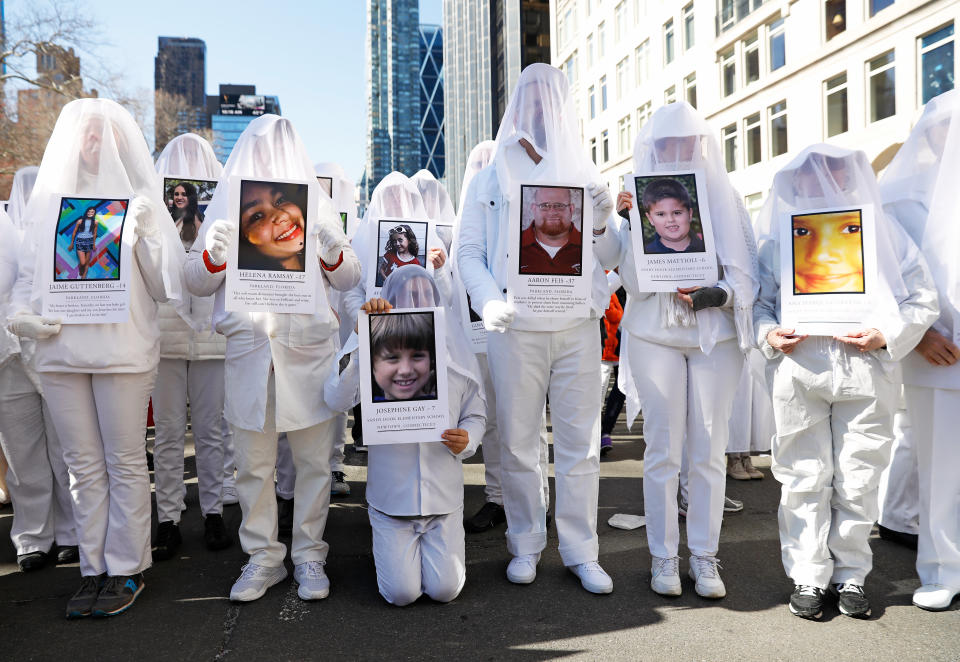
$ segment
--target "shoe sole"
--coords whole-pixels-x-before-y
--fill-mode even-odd
[[[87,618],[92,616],[92,611],[80,612],[82,611],[71,611],[66,613],[66,620],[77,620],[83,618]]]
[[[305,591],[303,585],[298,583],[298,595],[302,600],[307,601],[320,600],[328,597],[330,591],[329,587],[323,591],[319,592],[315,592]]]
[[[946,604],[942,606],[921,605],[914,601],[912,604],[917,607],[926,611],[935,612],[939,612],[949,610],[953,601],[952,600]]]
[[[536,579],[536,575],[528,578],[526,577],[521,578],[513,577],[508,574],[507,578],[510,582],[514,584],[525,585],[533,583]]]
[[[798,612],[791,603],[789,607],[790,612],[794,615],[801,618],[808,620],[817,620],[821,619],[823,613],[822,609],[815,614],[806,614]]]
[[[137,590],[126,604],[119,608],[112,611],[106,611],[98,609],[93,609],[92,616],[96,618],[103,618],[118,615],[129,609],[134,603],[145,586],[145,583],[141,583]]]
[[[689,578],[694,581],[695,585],[695,590],[697,594],[701,597],[708,599],[720,599],[726,597],[726,592],[724,586],[723,592],[719,594],[708,594],[701,592],[701,591],[697,582],[697,579],[692,570],[688,574]]]
[[[871,609],[869,608],[864,612],[855,613],[853,612],[849,612],[842,607],[838,605],[838,608],[841,614],[853,618],[862,619],[866,619],[870,617],[871,613]]]
[[[652,581],[650,586],[652,591],[660,595],[668,597],[678,597],[682,595],[682,585],[678,585],[676,589],[670,589],[666,591],[659,590],[653,585]]]
[[[230,599],[233,602],[249,602],[254,601],[260,598],[272,587],[286,579],[287,575],[286,570],[283,574],[270,583],[265,585],[261,591],[254,595],[247,597],[242,597],[238,594],[236,596],[231,590]]]

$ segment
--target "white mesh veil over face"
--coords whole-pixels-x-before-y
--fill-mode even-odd
[[[710,215],[718,259],[723,268],[724,278],[734,291],[734,310],[739,339],[743,349],[753,344],[752,309],[759,287],[756,245],[749,216],[738,193],[731,184],[727,175],[719,145],[705,120],[686,101],[660,107],[644,126],[635,142],[633,163],[636,172],[677,171],[701,169],[705,172]],[[697,319],[700,326],[711,323],[708,315],[698,314]]]
[[[453,226],[455,219],[455,213],[447,191],[441,183],[428,170],[419,170],[411,179],[420,193],[423,206],[428,218],[439,224]]]
[[[165,176],[185,176],[208,180],[218,180],[224,168],[217,159],[212,146],[202,137],[188,133],[176,137],[169,142],[157,159],[156,166],[158,173]]]
[[[174,300],[181,300],[181,283],[184,254],[174,227],[162,199],[161,182],[140,129],[130,114],[118,104],[106,99],[81,99],[70,102],[63,108],[48,142],[24,216],[28,229],[24,239],[35,249],[43,233],[53,231],[57,218],[61,196],[100,197],[142,197],[148,199],[154,215],[166,216],[155,220],[163,235],[163,279],[167,297]],[[38,302],[42,294],[42,278],[36,277],[33,284],[33,301]],[[37,259],[52,259],[52,256],[41,256]]]
[[[886,170],[879,184],[884,205],[892,213],[923,252],[938,288],[942,305],[946,301],[952,309],[954,329],[960,328],[960,222],[957,215],[960,204],[960,188],[957,177],[960,172],[960,91],[953,90],[936,97],[926,104],[922,115],[908,138]]]
[[[24,216],[28,200],[34,187],[39,170],[39,166],[27,166],[18,170],[14,175],[7,212],[15,227],[22,233],[24,229]]]
[[[473,178],[492,161],[496,146],[496,142],[492,140],[487,140],[479,143],[471,150],[466,163],[460,190],[460,195],[459,206],[457,207],[458,217],[462,211],[469,185]]]

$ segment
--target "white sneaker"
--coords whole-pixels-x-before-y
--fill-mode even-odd
[[[592,593],[601,594],[607,594],[612,592],[613,588],[613,583],[611,578],[602,568],[597,561],[593,561],[571,566],[567,568],[580,579],[582,584],[583,588]]]
[[[942,611],[949,608],[953,600],[960,591],[940,584],[926,584],[915,590],[913,597],[913,604],[918,607],[930,611]]]
[[[239,503],[238,495],[234,485],[224,485],[222,489],[222,505],[224,506],[235,505]]]
[[[726,596],[725,586],[718,572],[720,566],[717,558],[709,556],[702,556],[690,555],[689,577],[695,581],[695,588],[698,595],[708,598],[722,598]]]
[[[0,505],[6,505],[10,503],[10,498],[8,492],[4,488],[0,488]]]
[[[679,572],[679,557],[673,557],[665,558],[653,556],[651,570],[652,574],[651,585],[651,589],[658,594],[670,596],[677,596],[681,595],[682,590]]]
[[[231,589],[230,600],[243,602],[257,600],[264,595],[268,588],[278,583],[287,577],[287,572],[285,566],[273,567],[261,566],[253,563],[249,563],[243,566],[241,575],[236,581]]]
[[[540,559],[540,553],[515,556],[510,562],[507,569],[507,577],[510,582],[518,584],[528,584],[533,582],[536,577],[536,566]]]
[[[324,563],[319,561],[309,561],[295,565],[294,578],[299,584],[298,595],[302,600],[317,600],[325,598],[329,595],[330,583],[324,571]]]

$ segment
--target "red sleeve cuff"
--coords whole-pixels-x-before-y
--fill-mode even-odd
[[[343,261],[343,251],[341,251],[338,259],[336,263],[332,265],[328,265],[321,257],[320,259],[320,263],[323,269],[327,271],[333,271],[337,269],[341,265]]]
[[[215,265],[210,259],[208,251],[204,250],[202,255],[205,266],[209,273],[218,273],[226,269],[226,262],[222,265]]]

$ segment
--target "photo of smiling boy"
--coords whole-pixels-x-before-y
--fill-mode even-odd
[[[242,270],[287,271],[305,272],[306,213],[308,185],[245,180],[241,182],[238,254],[237,267]]]
[[[864,293],[864,255],[861,210],[850,210],[792,216],[792,226],[794,294],[853,293]]]
[[[371,371],[373,400],[377,402],[390,401],[437,400],[436,372],[435,331],[433,314],[429,312],[419,313],[397,313],[382,315],[374,315],[369,318]]]
[[[675,178],[656,178],[645,187],[641,199],[644,226],[648,223],[653,226],[653,239],[645,243],[643,248],[645,254],[696,253],[707,251],[704,242],[697,233],[692,231],[696,215],[694,205],[686,186]]]

